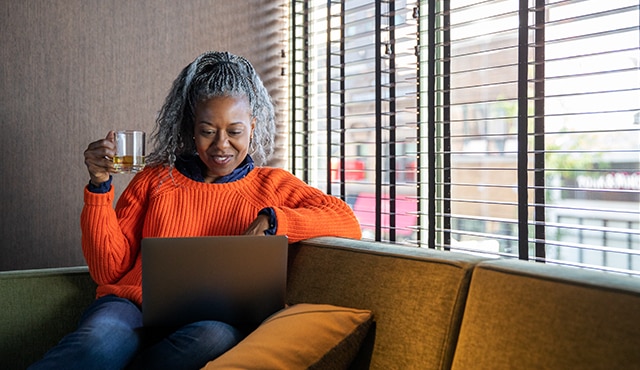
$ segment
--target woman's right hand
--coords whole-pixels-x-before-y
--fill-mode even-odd
[[[84,151],[85,163],[90,175],[90,180],[93,185],[99,186],[100,184],[109,180],[110,173],[114,171],[113,162],[113,158],[116,153],[115,132],[110,130],[106,137],[106,138],[98,140],[89,144],[88,148]]]

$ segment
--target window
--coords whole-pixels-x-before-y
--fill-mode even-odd
[[[347,201],[355,211],[367,239],[424,247],[563,264],[640,275],[640,6],[636,0],[606,2],[595,0],[502,0],[400,1],[347,0],[343,1],[292,1],[291,6],[291,91],[289,168],[300,178]]]

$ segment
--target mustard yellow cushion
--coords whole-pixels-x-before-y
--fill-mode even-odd
[[[371,325],[373,319],[371,311],[327,305],[311,304],[297,304],[279,311],[264,321],[260,326],[237,345],[221,356],[207,364],[203,369],[285,369],[289,370],[313,368],[318,369],[347,369],[355,357]]]

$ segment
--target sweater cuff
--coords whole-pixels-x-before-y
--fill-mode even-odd
[[[85,205],[90,205],[101,206],[106,205],[111,206],[113,202],[115,195],[113,186],[111,186],[106,193],[100,193],[90,192],[88,184],[84,190],[84,199]]]

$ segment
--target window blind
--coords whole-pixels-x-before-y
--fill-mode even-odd
[[[347,201],[354,209],[360,221],[366,238],[399,242],[409,242],[415,238],[418,223],[417,160],[418,125],[417,114],[417,65],[416,44],[417,24],[413,7],[405,2],[366,1],[292,1],[292,9],[299,9],[292,16],[292,63],[300,73],[292,87],[292,101],[298,102],[295,111],[299,118],[291,122],[292,145],[294,149],[291,170],[305,180],[322,189]]]
[[[360,221],[365,238],[409,245],[592,268],[640,276],[640,12],[637,0],[606,2],[594,0],[494,0],[408,1],[332,0],[328,1],[293,1],[291,5],[291,115],[290,138],[292,146],[290,169],[306,181],[349,202]]]

